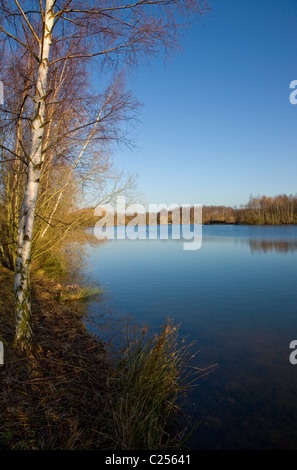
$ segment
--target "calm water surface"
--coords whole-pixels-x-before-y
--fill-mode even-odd
[[[289,343],[297,338],[297,226],[203,226],[203,236],[202,247],[196,251],[183,251],[183,240],[111,240],[99,247],[89,246],[87,250],[85,275],[87,279],[101,285],[104,289],[101,311],[97,302],[90,303],[89,310],[104,322],[104,311],[109,311],[113,319],[130,316],[132,322],[140,324],[147,323],[153,332],[160,327],[168,316],[181,326],[181,335],[196,341],[195,350],[199,349],[194,366],[203,367],[218,364],[213,373],[200,379],[199,386],[189,397],[195,419],[201,423],[194,434],[190,444],[193,449],[297,449],[297,367],[289,363]]]

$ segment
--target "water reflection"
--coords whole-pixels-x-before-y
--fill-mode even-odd
[[[209,243],[213,242],[218,243],[218,238],[220,244],[245,245],[249,246],[252,254],[257,253],[269,253],[273,252],[286,253],[284,254],[297,252],[297,240],[267,239],[251,238],[221,237],[215,237],[203,236],[203,243]]]
[[[273,252],[289,253],[293,253],[297,251],[297,241],[277,240],[263,240],[249,239],[249,243],[252,253],[257,252],[262,252],[266,253]]]
[[[194,449],[296,449],[297,431],[295,424],[297,419],[297,367],[289,363],[289,343],[296,338],[297,270],[297,227],[219,226],[203,226],[202,248],[188,253],[182,249],[182,240],[116,240],[86,248],[86,277],[104,288],[100,304],[91,303],[89,308],[100,329],[106,324],[105,316],[110,312],[109,332],[116,336],[121,328],[116,322],[129,315],[132,323],[147,324],[151,331],[158,331],[168,316],[181,326],[181,334],[196,342],[199,353],[193,361],[194,367],[207,367],[213,364],[219,364],[214,373],[202,379],[197,389],[189,396],[190,410],[196,420],[202,423],[193,434],[189,445]]]
[[[222,227],[220,226],[214,228],[215,234],[213,237],[213,227],[203,226],[202,231],[202,244],[219,241],[220,244],[247,245],[250,247],[251,253],[264,253],[277,252],[286,254],[297,252],[296,226],[234,226],[230,225]],[[158,241],[162,240],[177,243],[185,242],[185,235],[191,234],[192,238],[198,229],[192,224],[187,227],[187,234],[184,227],[179,225],[179,236],[177,236],[177,226],[170,225],[166,226],[160,226],[112,227],[107,227],[105,230],[107,238],[101,240],[95,228],[92,227],[85,230],[85,239],[79,241],[84,244],[88,243],[92,245],[100,245],[115,240],[129,240],[134,241],[143,240]]]

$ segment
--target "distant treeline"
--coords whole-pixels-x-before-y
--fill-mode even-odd
[[[260,196],[262,197],[255,197],[251,196],[248,203],[244,209],[238,211],[238,223],[249,224],[262,224],[260,225],[269,224],[297,224],[297,195],[279,195],[274,197]]]
[[[279,195],[272,197],[264,196],[266,195],[255,197],[251,195],[247,204],[239,208],[235,208],[223,206],[203,206],[202,214],[203,224],[214,224],[219,223],[249,225],[268,225],[291,224],[297,224],[297,195]]]
[[[248,203],[240,208],[236,208],[221,206],[204,206],[202,211],[203,223],[206,224],[212,224],[219,223],[248,225],[246,224],[264,225],[297,224],[297,195],[294,196],[280,195],[273,197],[261,196],[255,197],[251,195]]]
[[[203,206],[202,211],[202,224],[228,224],[251,225],[266,225],[297,224],[297,195],[280,195],[273,197],[261,196],[255,197],[251,195],[247,204],[239,208],[235,208],[226,206]],[[87,217],[85,225],[94,226],[99,219],[93,215],[93,209],[84,209],[83,212],[89,212],[91,216]],[[163,211],[154,216],[158,224],[162,223],[162,219],[164,215]],[[136,215],[125,215],[125,224],[129,223]],[[194,209],[190,208],[190,222],[194,223]],[[149,224],[150,214],[146,212],[145,217],[146,224]],[[172,213],[168,212],[168,223],[172,224]],[[115,213],[115,225],[117,225],[117,216]]]

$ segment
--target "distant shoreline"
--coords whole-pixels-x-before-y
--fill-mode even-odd
[[[284,225],[297,225],[297,196],[283,194],[273,197],[261,196],[255,197],[251,196],[248,203],[240,208],[225,206],[206,206],[202,205],[202,225]],[[173,220],[182,220],[183,212],[183,206],[172,211],[168,210],[164,208],[155,213],[148,212],[142,213],[139,222],[146,221],[146,225],[171,225]],[[103,205],[101,217],[95,216],[94,213],[95,207],[82,209],[72,215],[81,218],[83,226],[95,226],[100,219],[105,217],[107,213]],[[124,225],[127,225],[136,217],[141,215],[136,212],[133,214],[127,210],[125,214]],[[197,218],[194,213],[194,206],[191,206],[188,218],[192,224]],[[111,226],[117,226],[117,220],[118,216],[116,212],[111,215],[110,222],[114,222]],[[121,213],[121,220],[123,216]]]
[[[281,226],[297,226],[297,223],[283,223],[265,224],[257,223],[259,224],[253,223],[242,223],[218,221],[213,221],[215,222],[209,221],[211,222],[207,222],[200,224],[203,226],[211,226],[215,225],[217,226],[221,225],[236,226],[268,226],[272,227]],[[182,224],[184,223],[177,224],[173,224],[169,222],[170,223],[164,224],[165,223],[159,224],[136,224],[134,225],[136,226],[147,227],[161,226],[184,225],[199,225],[192,222],[189,223],[191,224]],[[129,226],[127,222],[125,225],[120,224],[120,225],[114,224],[116,225],[109,225],[106,227],[125,227]],[[89,225],[84,228],[93,228],[96,226],[96,222],[94,225]],[[132,224],[131,227],[134,227]]]

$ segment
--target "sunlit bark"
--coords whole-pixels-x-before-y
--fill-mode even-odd
[[[32,125],[31,136],[31,140],[26,187],[21,210],[18,232],[16,268],[15,273],[15,343],[20,350],[29,350],[32,346],[32,322],[30,292],[30,281],[31,251],[33,232],[34,218],[40,180],[42,161],[42,141],[44,132],[45,120],[45,103],[47,92],[47,84],[49,64],[49,55],[51,43],[51,37],[54,20],[54,13],[53,9],[55,0],[47,0],[45,8],[43,34],[40,44],[40,50],[35,101],[35,116]]]

